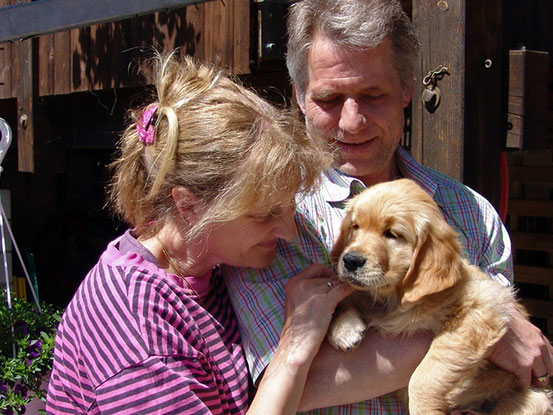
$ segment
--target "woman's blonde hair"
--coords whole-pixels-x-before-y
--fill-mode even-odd
[[[267,215],[275,205],[291,199],[296,192],[306,192],[314,185],[322,170],[330,166],[331,158],[327,153],[307,138],[302,124],[294,113],[287,110],[278,110],[255,93],[231,79],[219,69],[195,62],[189,57],[178,58],[178,53],[174,52],[166,57],[156,55],[150,66],[157,96],[150,104],[131,112],[132,120],[120,138],[120,157],[112,163],[113,175],[110,198],[115,211],[141,234],[155,233],[156,225],[161,225],[178,212],[171,194],[174,187],[183,186],[200,201],[201,211],[199,219],[186,234],[190,239],[201,234],[209,224],[232,220],[247,213],[253,206],[266,208]],[[154,142],[149,144],[139,139],[138,128],[144,112],[153,105],[157,106],[151,123],[154,128]]]

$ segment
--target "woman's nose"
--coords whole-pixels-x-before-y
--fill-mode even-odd
[[[281,215],[275,227],[274,234],[278,237],[285,240],[290,241],[296,237],[297,231],[295,222],[294,217],[295,212],[295,208],[290,211],[291,212],[286,212]]]
[[[357,101],[353,98],[347,98],[344,102],[342,108],[338,127],[342,130],[351,134],[355,134],[361,131],[366,125],[367,121],[365,117],[360,111],[359,105]]]

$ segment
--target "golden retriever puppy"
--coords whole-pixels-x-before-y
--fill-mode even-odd
[[[415,183],[406,179],[374,185],[351,200],[339,237],[331,253],[340,278],[358,289],[338,306],[328,333],[328,340],[335,348],[345,351],[351,350],[359,344],[367,327],[374,327],[387,334],[407,335],[419,330],[431,330],[435,336],[427,354],[412,375],[408,387],[409,410],[411,415],[431,415],[446,414],[453,409],[482,414],[521,414],[533,415],[553,413],[551,393],[542,389],[521,389],[514,375],[496,366],[487,359],[491,348],[505,334],[509,307],[516,303],[513,290],[502,285],[462,259],[456,234],[443,218],[438,207],[430,196]]]

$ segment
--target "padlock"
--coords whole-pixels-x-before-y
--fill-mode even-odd
[[[425,107],[430,113],[434,113],[438,107],[440,102],[440,91],[438,87],[430,84],[423,90],[422,95],[422,100]]]

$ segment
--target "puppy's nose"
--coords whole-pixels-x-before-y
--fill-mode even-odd
[[[357,253],[356,253],[349,252],[344,255],[342,260],[346,269],[350,272],[352,272],[363,266],[366,262],[366,258],[361,255]]]

